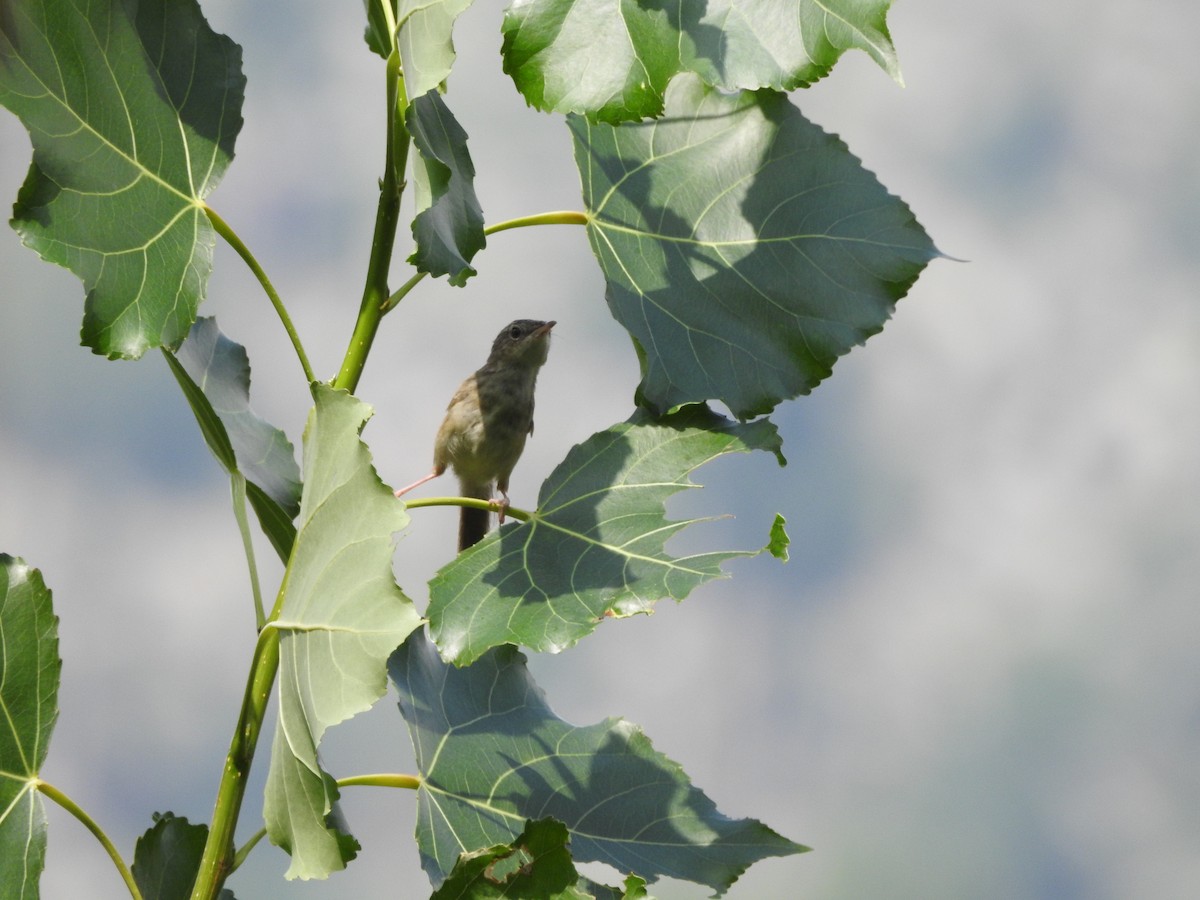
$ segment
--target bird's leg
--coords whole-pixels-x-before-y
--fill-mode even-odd
[[[417,487],[443,474],[444,468],[440,470],[435,468],[434,470],[416,481],[395,491],[393,496],[399,497]]]
[[[502,499],[498,500],[493,499],[492,504],[495,508],[498,514],[498,525],[504,525],[506,511],[510,505],[508,496],[505,490],[501,489]]]

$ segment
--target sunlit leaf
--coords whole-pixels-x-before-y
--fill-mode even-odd
[[[413,100],[406,114],[406,124],[418,156],[412,169],[417,212],[412,227],[417,246],[409,261],[419,269],[435,276],[448,274],[451,285],[462,286],[476,271],[469,262],[485,244],[483,229],[484,217],[474,189],[475,172],[467,147],[467,136],[437,91],[433,90]]]
[[[567,825],[572,858],[577,862],[600,861],[652,881],[661,876],[691,880],[723,892],[749,865],[759,860],[806,850],[753,819],[728,819],[687,777],[679,765],[655,750],[640,729],[624,720],[611,719],[586,727],[573,726],[555,715],[526,669],[524,656],[510,646],[495,648],[470,667],[458,668],[444,663],[422,632],[417,632],[392,656],[389,667],[414,744],[422,781],[418,794],[417,839],[423,866],[436,887],[442,884],[463,853],[514,842],[530,817],[552,818]]]
[[[207,825],[189,823],[187,819],[168,812],[154,815],[154,825],[139,838],[136,845],[132,873],[144,900],[189,900],[199,868],[208,833]],[[219,900],[236,900],[231,890],[223,889],[219,895]]]
[[[504,71],[510,75],[529,104],[541,110],[584,114],[590,121],[621,122],[660,115],[669,83],[678,73],[697,73],[706,83],[726,91],[766,88],[789,90],[809,84],[826,75],[845,50],[862,49],[899,82],[901,74],[884,18],[892,0],[711,0],[706,3],[682,3],[659,0],[514,0],[506,13],[503,28]]]
[[[57,714],[57,693],[62,664],[58,655],[57,618],[53,612],[51,595],[38,570],[29,568],[23,560],[0,553],[0,885],[4,896],[38,898],[38,880],[44,866],[46,843],[46,819],[42,798],[37,789],[38,774],[44,763]]]
[[[673,493],[696,486],[687,475],[699,466],[726,453],[761,449],[780,455],[780,438],[770,422],[736,424],[702,407],[690,407],[658,421],[640,410],[629,420],[597,434],[572,449],[541,487],[536,513],[530,521],[506,525],[444,567],[432,581],[428,613],[433,638],[447,659],[466,665],[492,646],[513,642],[541,651],[560,651],[592,631],[607,616],[625,616],[649,610],[657,600],[668,597],[681,601],[696,585],[724,575],[720,564],[731,558],[753,555],[759,551],[718,551],[674,557],[664,550],[668,539],[697,520],[667,521],[663,504]]]
[[[271,840],[292,854],[288,877],[319,878],[341,868],[357,849],[354,840],[330,819],[338,793],[334,781],[320,766],[316,750],[326,729],[368,708],[386,691],[386,658],[422,620],[392,577],[393,534],[409,521],[402,505],[381,482],[358,435],[372,412],[370,407],[345,392],[317,383],[313,387],[315,402],[304,437],[304,486],[296,538],[285,576],[282,607],[278,619],[269,626],[279,630],[279,713],[266,789],[264,815]]]
[[[405,77],[405,88],[410,98],[416,98],[436,88],[449,77],[455,58],[452,37],[453,25],[458,16],[471,5],[472,0],[397,0],[397,43]]]
[[[890,194],[840,140],[807,121],[784,95],[768,91],[730,95],[708,90],[694,77],[673,81],[664,119],[643,124],[593,125],[578,117],[570,121],[589,221],[589,239],[606,277],[609,309],[635,339],[644,371],[638,401],[659,412],[687,402],[719,399],[742,418],[768,412],[782,400],[810,391],[829,374],[836,359],[877,332],[937,250],[904,202]]]
[[[24,242],[47,260],[68,267],[83,280],[86,291],[82,343],[109,357],[137,358],[154,346],[176,347],[191,328],[210,273],[215,236],[202,204],[232,159],[244,89],[240,47],[210,30],[194,0],[133,3],[105,0],[82,4],[66,0],[5,0],[0,18],[0,102],[19,116],[31,134],[34,160],[19,194],[12,222]]]
[[[200,317],[176,353],[163,352],[190,405],[207,443],[223,467],[231,474],[240,472],[249,482],[247,495],[268,537],[286,562],[296,530],[291,521],[298,513],[301,484],[293,447],[285,434],[256,415],[249,407],[250,369],[246,349],[223,335],[212,317]]]

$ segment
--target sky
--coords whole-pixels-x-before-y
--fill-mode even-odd
[[[842,138],[887,187],[909,203],[948,259],[932,262],[883,332],[839,362],[826,384],[776,411],[789,466],[764,458],[723,459],[695,473],[705,487],[670,508],[678,516],[734,511],[697,539],[724,546],[760,547],[774,511],[788,517],[793,559],[735,561],[726,579],[643,617],[607,623],[573,649],[530,662],[558,714],[582,725],[616,714],[635,722],[731,816],[754,816],[815,852],[756,864],[729,892],[731,898],[1181,898],[1195,896],[1200,874],[1200,304],[1200,87],[1190,51],[1200,12],[1182,0],[1154,3],[1154,16],[1081,1],[974,5],[907,0],[888,16],[906,82],[899,88],[861,52],[845,56],[830,77],[792,98],[806,116]],[[7,228],[0,233],[0,549],[42,569],[61,619],[61,714],[43,776],[76,798],[128,853],[156,809],[206,822],[243,687],[254,631],[246,576],[225,482],[161,358],[112,364],[77,346],[83,293],[73,275],[37,260]],[[333,375],[350,332],[367,259],[382,148],[382,63],[364,48],[357,7],[330,17],[327,4],[206,2],[210,24],[242,44],[249,83],[237,158],[210,201],[257,254],[286,301],[319,375]],[[423,284],[385,322],[358,392],[377,412],[363,433],[385,482],[404,484],[425,472],[445,401],[503,324],[518,316],[559,320],[539,386],[537,430],[512,480],[517,506],[575,443],[629,415],[638,372],[631,348],[603,302],[603,284],[581,228],[510,230],[491,239],[467,288]],[[487,221],[581,205],[568,134],[560,120],[527,109],[498,67],[500,4],[479,3],[460,18],[448,100],[469,135]],[[364,852],[330,883],[283,883],[284,854],[262,843],[228,885],[241,897],[423,897],[410,793],[357,790],[344,794],[345,812]],[[266,300],[234,253],[220,246],[204,312],[250,352],[254,409],[299,440],[309,402],[299,367]],[[412,770],[411,749],[392,697],[326,736],[322,758],[335,774]],[[92,837],[52,807],[44,898],[123,897],[120,880]],[[454,513],[429,508],[398,541],[397,579],[416,601],[454,543]],[[0,194],[14,199],[29,161],[28,139],[12,115],[0,114]],[[266,754],[257,761],[240,835],[249,836],[259,815]],[[661,881],[657,897],[702,897],[702,887]],[[270,592],[280,573],[264,543],[257,554]]]

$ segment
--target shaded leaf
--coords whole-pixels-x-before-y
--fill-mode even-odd
[[[295,534],[294,519],[299,510],[300,476],[293,448],[285,433],[254,414],[249,405],[250,369],[246,349],[223,335],[212,317],[198,318],[187,339],[174,354],[163,352],[189,403],[207,443],[223,467],[232,475],[240,472],[248,480],[247,495],[268,537],[286,563]]]
[[[18,197],[12,223],[26,244],[47,260],[65,266],[82,279],[86,290],[82,343],[109,357],[139,358],[150,346],[177,346],[192,325],[211,270],[215,236],[201,201],[215,186],[233,157],[244,87],[239,46],[210,30],[194,0],[139,4],[102,0],[84,5],[65,0],[6,0],[0,22],[0,102],[18,115],[32,136],[34,159]]]
[[[472,0],[397,0],[397,44],[405,78],[405,88],[410,98],[416,98],[438,88],[448,77],[456,57],[452,41],[453,25],[458,16],[471,5]]]
[[[462,853],[513,842],[531,816],[550,817],[566,824],[575,861],[600,861],[652,881],[663,875],[698,882],[722,892],[754,861],[806,850],[753,819],[728,819],[687,777],[680,766],[655,750],[640,728],[617,718],[581,728],[557,718],[527,671],[524,656],[511,646],[495,648],[469,668],[446,665],[423,633],[417,632],[392,656],[389,667],[411,735],[423,781],[418,793],[417,839],[423,866],[436,887],[442,884]]]
[[[192,895],[192,889],[200,864],[208,832],[207,825],[189,823],[186,818],[168,812],[153,814],[154,825],[137,840],[132,873],[144,900],[186,900]],[[219,895],[220,900],[234,900],[234,893],[224,888]]]
[[[326,729],[368,708],[386,691],[386,658],[422,620],[395,583],[392,574],[393,534],[407,524],[408,515],[377,476],[359,433],[372,412],[370,407],[343,391],[315,383],[315,404],[304,435],[304,485],[297,536],[284,578],[282,606],[278,618],[268,626],[279,631],[279,713],[265,795],[264,817],[271,840],[292,855],[287,877],[319,878],[341,868],[354,854],[357,844],[330,818],[338,793],[333,779],[321,769],[316,751]]]
[[[503,27],[504,68],[530,105],[545,111],[582,114],[594,122],[633,121],[661,114],[670,79],[683,72],[697,73],[707,84],[728,91],[765,88],[793,90],[825,76],[845,50],[862,49],[899,82],[899,64],[884,20],[891,0],[803,0],[786,4],[773,0],[710,0],[706,3],[681,3],[662,0],[515,0],[506,12]]]
[[[450,900],[516,897],[552,900],[591,900],[595,894],[576,888],[579,877],[567,848],[568,832],[562,823],[548,819],[527,822],[523,831],[509,843],[497,845],[486,849],[462,854],[454,868],[439,889],[432,895],[431,900]]]
[[[570,121],[589,216],[588,235],[607,281],[606,299],[614,316],[634,336],[643,370],[638,401],[658,412],[689,402],[720,399],[741,419],[768,412],[782,400],[808,392],[830,373],[836,359],[880,329],[936,250],[908,207],[884,188],[839,139],[807,121],[784,95],[768,91],[727,95],[707,89],[694,77],[673,81],[664,118],[647,124],[591,125],[579,117]]]
[[[697,467],[724,454],[759,449],[775,453],[782,462],[779,436],[770,422],[737,424],[695,405],[658,420],[643,411],[574,447],[541,487],[536,513],[530,521],[506,525],[441,569],[432,581],[428,615],[434,640],[447,659],[464,666],[498,644],[516,643],[541,651],[559,651],[594,630],[605,616],[624,616],[647,611],[661,598],[683,599],[696,585],[724,575],[720,564],[734,557],[755,555],[758,551],[721,551],[673,557],[663,549],[668,539],[697,520],[668,521],[665,517],[665,499],[682,489],[698,487],[687,476]]]
[[[367,19],[364,38],[370,50],[385,59],[390,55],[393,43],[384,10],[385,5],[391,8],[394,19],[397,0],[363,0]]]
[[[0,553],[0,883],[7,896],[38,898],[38,881],[44,866],[46,843],[46,820],[43,802],[37,787],[39,771],[44,763],[57,714],[57,694],[62,664],[58,655],[57,618],[53,612],[51,594],[38,570],[29,568],[23,560]]]
[[[472,183],[475,173],[467,147],[467,135],[455,119],[438,91],[433,90],[412,101],[406,114],[406,124],[418,153],[418,161],[413,167],[416,213],[412,227],[417,247],[408,260],[419,269],[435,276],[448,274],[451,285],[461,286],[477,271],[468,263],[485,244],[484,217]]]

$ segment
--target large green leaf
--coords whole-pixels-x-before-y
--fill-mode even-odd
[[[696,520],[667,521],[663,503],[674,493],[696,485],[687,477],[695,468],[726,453],[763,449],[775,453],[782,464],[781,441],[771,422],[737,424],[694,405],[658,421],[643,411],[574,447],[541,487],[536,514],[528,522],[505,525],[443,568],[432,581],[428,614],[434,639],[447,659],[464,666],[498,644],[516,643],[541,651],[558,651],[577,642],[607,616],[625,616],[647,611],[661,598],[683,599],[696,585],[724,575],[720,564],[733,557],[753,555],[759,551],[719,551],[673,557],[664,550],[667,540]]]
[[[187,819],[168,813],[154,813],[154,825],[139,838],[136,844],[132,873],[144,900],[186,900],[191,897],[193,884],[197,875],[208,833],[207,825],[189,823]],[[231,890],[223,889],[219,895],[219,900],[236,900]]]
[[[137,358],[153,346],[177,346],[191,328],[211,270],[215,237],[202,203],[228,166],[239,129],[244,85],[239,46],[210,30],[194,0],[134,3],[106,0],[82,4],[68,0],[5,0],[0,18],[0,102],[19,116],[32,136],[34,159],[17,201],[12,222],[24,242],[49,261],[68,267],[83,280],[87,293],[82,333],[83,344],[108,357]]]
[[[57,618],[53,612],[51,595],[38,570],[29,568],[23,560],[0,553],[0,886],[5,897],[38,898],[38,880],[44,865],[46,842],[46,819],[41,796],[37,789],[38,774],[44,763],[57,714],[57,694],[62,664],[58,655]]]
[[[249,407],[250,369],[246,349],[223,335],[212,317],[199,317],[185,341],[175,353],[163,352],[192,409],[208,446],[231,476],[243,475],[248,482],[248,497],[269,539],[286,563],[295,534],[294,519],[299,509],[301,485],[293,447],[285,433],[258,417]]]
[[[321,769],[316,752],[325,729],[368,708],[386,689],[386,658],[422,620],[392,577],[393,534],[408,523],[406,511],[379,479],[359,434],[372,409],[344,391],[314,384],[315,403],[304,437],[304,485],[297,535],[284,580],[282,606],[277,619],[268,626],[279,631],[279,713],[266,789],[264,814],[270,838],[293,856],[287,877],[324,877],[353,857],[355,842],[328,819],[338,794],[334,780]]]
[[[412,226],[417,248],[408,260],[419,269],[435,276],[448,274],[451,285],[462,286],[476,271],[469,262],[485,244],[483,214],[474,189],[474,168],[467,147],[467,136],[435,88],[413,100],[406,113],[406,124],[418,154],[413,167],[416,213]]]
[[[614,316],[635,338],[644,371],[638,401],[659,412],[687,402],[720,399],[740,418],[767,412],[784,399],[808,392],[829,374],[837,358],[881,329],[894,307],[937,251],[906,205],[888,192],[839,139],[806,120],[784,95],[769,91],[731,95],[708,89],[693,77],[673,81],[664,118],[646,124],[593,125],[578,117],[570,121],[589,219],[588,234],[607,281],[607,300]]]
[[[710,0],[706,4],[645,0],[514,0],[504,17],[504,68],[530,104],[539,109],[583,114],[593,121],[620,122],[660,115],[670,79],[683,72],[697,73],[710,85],[726,90],[769,88],[786,91],[809,84],[826,75],[845,50],[862,49],[899,81],[898,61],[884,20],[891,0]]]
[[[511,842],[524,829],[527,818],[553,818],[567,825],[574,860],[604,862],[652,881],[663,875],[698,882],[723,892],[753,861],[805,850],[754,819],[731,819],[721,814],[704,792],[693,786],[679,765],[655,750],[639,728],[623,720],[612,719],[587,727],[575,727],[556,716],[526,669],[524,656],[510,646],[497,648],[466,669],[445,664],[422,632],[417,632],[392,656],[389,667],[414,744],[422,781],[418,796],[417,839],[423,865],[435,886],[442,884],[461,854]]]

